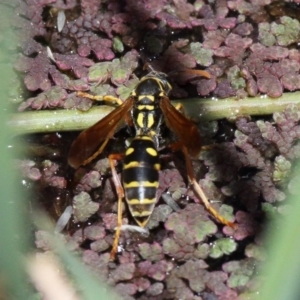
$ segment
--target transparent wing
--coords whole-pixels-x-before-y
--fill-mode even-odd
[[[160,106],[164,115],[165,121],[167,126],[176,134],[179,139],[179,141],[183,143],[187,149],[189,154],[194,157],[200,152],[201,148],[201,141],[200,134],[197,127],[193,122],[188,119],[172,105],[168,97],[164,97],[160,102]]]
[[[68,161],[69,165],[76,169],[80,166],[88,163],[101,153],[107,144],[108,140],[112,138],[116,131],[123,127],[125,123],[124,119],[126,118],[128,113],[131,109],[133,105],[133,97],[129,97],[125,102],[110,113],[105,117],[92,126],[80,133],[78,137],[74,141],[72,144],[68,154]]]

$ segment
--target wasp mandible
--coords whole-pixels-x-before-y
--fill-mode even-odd
[[[120,128],[126,124],[135,128],[135,135],[124,154],[110,154],[109,158],[112,174],[118,197],[118,222],[111,254],[111,259],[115,259],[122,222],[122,200],[126,200],[131,214],[139,226],[145,227],[151,215],[157,200],[157,191],[159,184],[159,171],[161,167],[158,152],[161,126],[164,122],[168,128],[175,133],[178,141],[169,147],[174,150],[181,150],[185,157],[188,179],[197,195],[202,201],[207,209],[217,220],[226,225],[233,227],[235,225],[221,216],[210,204],[195,177],[190,157],[196,157],[201,149],[201,141],[199,132],[195,124],[184,116],[181,112],[172,105],[169,96],[172,87],[165,73],[152,71],[142,78],[126,100],[122,103],[118,98],[117,101],[120,105],[109,114],[94,125],[80,133],[71,146],[68,156],[68,163],[75,169],[90,162],[102,152],[108,142]],[[115,168],[115,160],[124,160],[121,183]],[[101,99],[110,101],[115,99],[110,96],[103,96]],[[201,71],[203,76],[210,77],[207,72]]]

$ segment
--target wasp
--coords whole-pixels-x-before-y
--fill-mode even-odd
[[[117,250],[122,222],[122,200],[126,199],[131,215],[139,226],[145,227],[152,213],[157,200],[157,191],[159,184],[159,171],[161,167],[158,153],[161,132],[161,126],[163,122],[176,135],[177,140],[169,147],[173,150],[181,150],[185,158],[188,179],[198,197],[201,198],[207,210],[218,220],[222,223],[231,227],[235,225],[224,218],[213,208],[196,180],[190,157],[195,157],[199,154],[201,147],[200,134],[195,124],[182,113],[180,107],[175,108],[168,97],[172,88],[166,73],[152,71],[142,78],[127,99],[123,102],[119,99],[109,96],[100,97],[105,101],[115,101],[121,104],[105,117],[89,128],[79,134],[72,144],[68,156],[68,163],[75,169],[90,162],[102,152],[108,142],[118,130],[126,125],[134,127],[135,134],[129,146],[123,154],[110,154],[108,158],[112,172],[112,176],[118,197],[118,222],[111,252],[111,259],[115,258]],[[122,183],[117,174],[115,164],[119,160],[123,160]],[[208,72],[202,71],[204,76],[209,77]]]

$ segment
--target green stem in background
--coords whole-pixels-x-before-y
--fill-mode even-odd
[[[174,103],[182,102],[186,115],[193,120],[197,122],[203,120],[214,120],[224,118],[232,118],[243,115],[266,115],[283,111],[289,105],[293,104],[300,107],[300,92],[284,93],[282,97],[275,99],[264,96],[253,97],[239,100],[231,98],[219,100],[211,99],[203,99],[197,98],[174,101]],[[12,130],[17,134],[39,133],[46,132],[82,130],[89,127],[101,119],[115,108],[104,106],[95,106],[85,113],[78,110],[53,110],[31,111],[13,114],[8,123]]]

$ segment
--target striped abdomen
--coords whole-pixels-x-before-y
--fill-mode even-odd
[[[160,169],[159,157],[152,138],[146,135],[139,135],[134,138],[125,154],[123,172],[123,184],[125,192],[125,197],[132,215],[140,227],[144,227],[147,223],[153,210],[157,200],[156,198],[157,190],[159,183],[159,176],[158,172]]]

